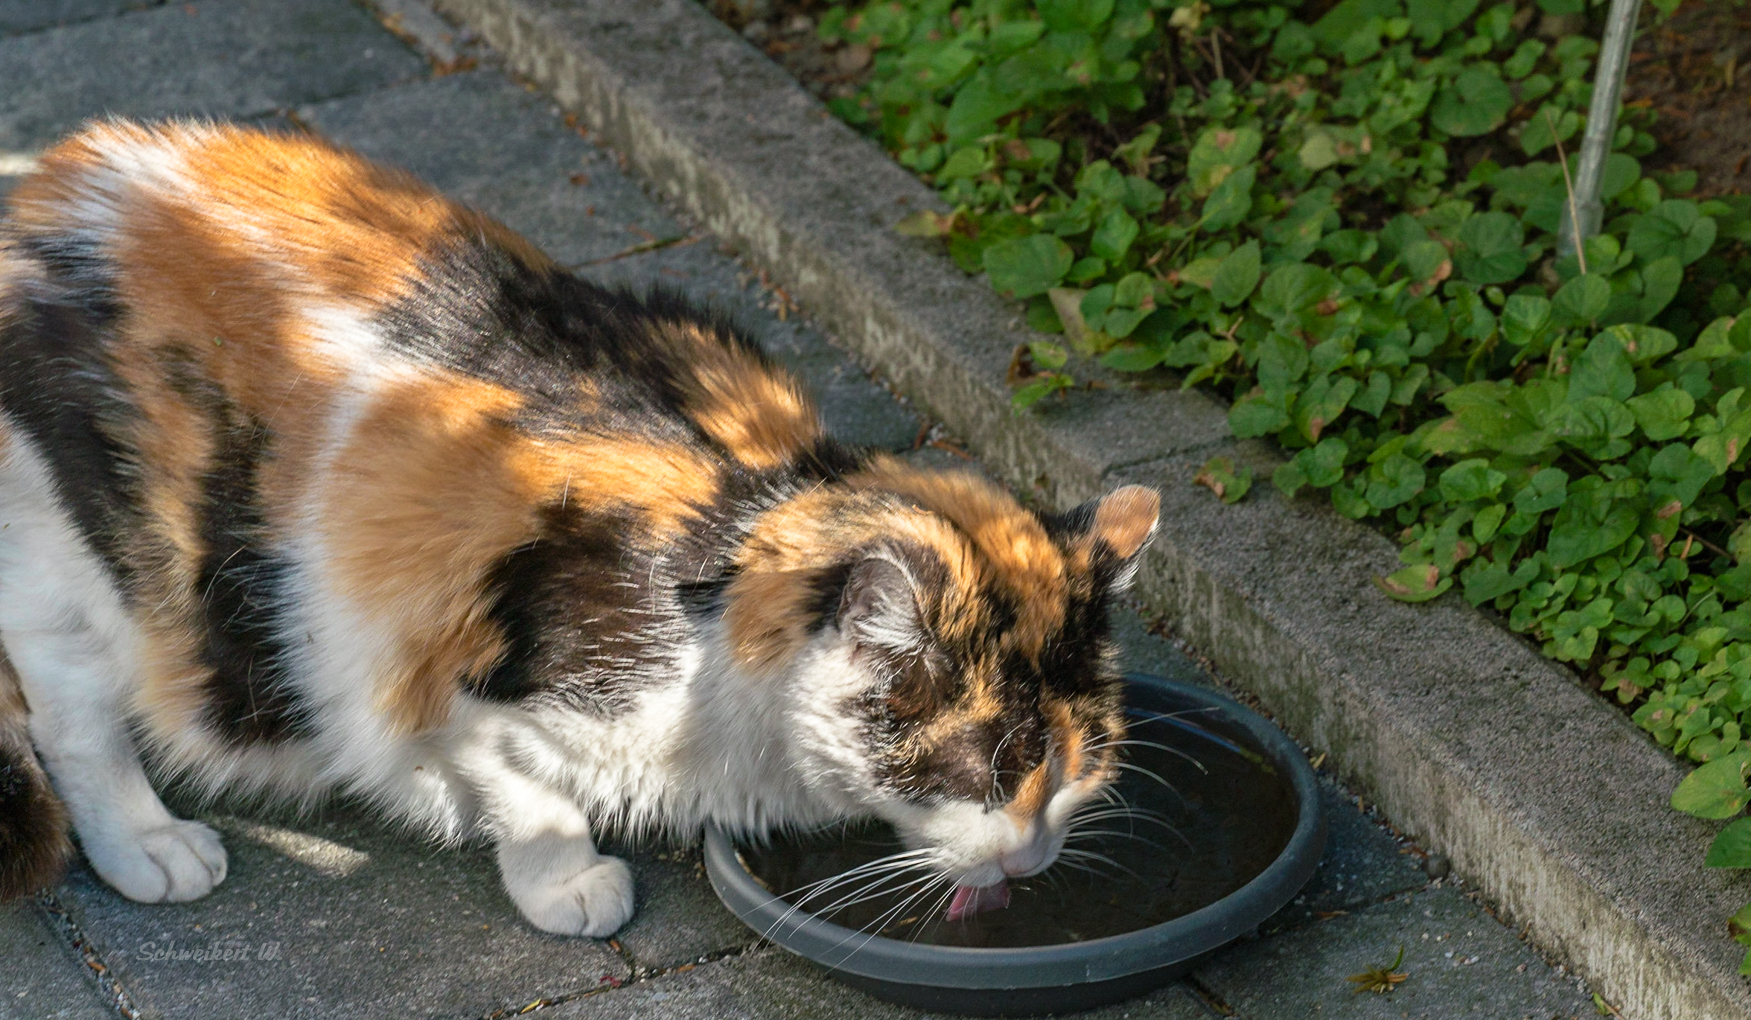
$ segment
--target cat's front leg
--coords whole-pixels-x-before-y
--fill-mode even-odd
[[[507,892],[526,918],[539,929],[557,934],[608,937],[630,919],[634,910],[634,888],[631,870],[622,859],[598,853],[586,815],[567,795],[501,761],[474,776],[496,845],[498,864]]]
[[[632,915],[634,908],[633,877],[625,861],[598,853],[591,837],[553,834],[524,841],[500,840],[496,851],[506,889],[525,917],[539,929],[559,934],[607,937],[619,929]]]

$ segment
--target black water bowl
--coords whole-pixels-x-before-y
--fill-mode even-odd
[[[1012,882],[1010,906],[953,922],[946,920],[941,885],[915,898],[922,872],[896,874],[883,886],[844,885],[810,894],[825,879],[905,848],[885,825],[866,824],[739,846],[718,829],[706,830],[705,860],[712,884],[723,902],[756,932],[878,997],[929,1010],[986,1016],[1018,1016],[1078,1011],[1143,994],[1183,974],[1212,951],[1251,931],[1292,898],[1309,879],[1324,848],[1325,821],[1313,771],[1296,744],[1264,718],[1216,691],[1147,676],[1132,676],[1126,692],[1131,740],[1117,792],[1129,809],[1093,820],[1052,868],[1034,878]]]

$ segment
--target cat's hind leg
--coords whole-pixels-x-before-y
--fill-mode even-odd
[[[217,834],[206,825],[173,817],[151,787],[130,736],[118,695],[118,667],[103,635],[73,618],[59,631],[6,630],[2,638],[23,680],[31,707],[30,732],[55,788],[66,806],[85,857],[100,877],[126,897],[141,902],[183,902],[204,896],[226,876],[227,858]]]
[[[173,817],[151,787],[129,730],[128,713],[136,686],[140,638],[107,571],[80,538],[52,496],[43,466],[19,443],[0,462],[0,513],[6,525],[0,535],[0,642],[10,655],[29,707],[29,732],[56,791],[64,803],[83,852],[97,874],[128,898],[144,902],[182,902],[203,896],[225,877],[227,862],[219,837],[207,826]]]

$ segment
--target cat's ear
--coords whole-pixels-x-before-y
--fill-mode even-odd
[[[1160,495],[1155,489],[1139,485],[1127,485],[1086,503],[1063,515],[1056,524],[1066,533],[1067,545],[1085,552],[1091,569],[1110,578],[1109,588],[1117,593],[1128,589],[1135,576],[1142,553],[1154,536],[1159,523]]]
[[[850,569],[839,605],[838,618],[839,629],[861,645],[889,653],[908,653],[918,648],[923,641],[923,629],[915,585],[907,570],[893,555],[879,553],[862,558]]]

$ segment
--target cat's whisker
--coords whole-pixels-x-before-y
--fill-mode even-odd
[[[834,877],[833,881],[814,890],[806,896],[792,901],[791,910],[786,914],[802,911],[823,915],[838,909],[847,898],[854,897],[870,891],[888,882],[904,878],[909,872],[924,865],[918,864],[908,864],[872,872],[848,873]],[[809,907],[809,901],[839,894],[840,898],[822,907]],[[844,891],[849,887],[854,887],[848,892]]]
[[[1108,747],[1137,746],[1146,746],[1158,749],[1183,759],[1207,774],[1209,770],[1198,758],[1186,751],[1167,745],[1154,742],[1127,739],[1112,741],[1095,745],[1088,750],[1092,753]]]
[[[919,920],[915,926],[911,941],[915,942],[922,936],[923,932],[940,910],[944,911],[952,899],[956,886],[953,882],[946,884],[943,891],[920,916]]]
[[[904,878],[905,873],[901,872],[876,879],[843,896],[826,907],[814,912],[818,917],[827,918],[853,905],[883,896],[897,895],[903,890],[911,888],[930,876],[914,879],[889,888],[881,888],[898,879]]]
[[[1091,851],[1081,850],[1067,850],[1061,852],[1061,857],[1067,853],[1073,854],[1077,857],[1086,860],[1098,861],[1124,872],[1141,882],[1148,882],[1139,873],[1108,856]]]
[[[865,863],[789,891],[782,894],[787,898],[809,890],[835,882],[871,869],[911,860],[929,858],[936,854],[935,849],[923,848],[891,854]]]
[[[1071,839],[1106,837],[1129,839],[1146,844],[1166,853],[1166,848],[1158,842],[1138,834],[1119,830],[1103,830],[1087,830],[1067,838],[1067,842]],[[1182,836],[1181,839],[1185,841],[1189,849],[1192,844]]]
[[[915,893],[879,916],[873,921],[847,936],[834,946],[829,952],[839,949],[852,939],[860,935],[864,936],[863,941],[855,948],[838,960],[838,965],[842,965],[880,934],[883,927],[893,918],[900,915],[903,911],[933,888],[933,884],[928,884],[919,892]],[[934,875],[933,880],[947,880],[946,876]]]
[[[865,880],[850,897],[866,892],[915,868],[926,866],[937,852],[927,848],[893,854],[865,863],[783,894],[789,903],[788,909],[776,919],[763,936],[768,937],[798,912],[824,914],[840,906],[836,902],[823,910],[811,910],[805,905],[811,900],[825,896],[851,883]],[[804,894],[796,899],[798,893]]]
[[[1126,762],[1112,762],[1115,768],[1136,773],[1154,781],[1175,794],[1183,797],[1178,788],[1155,772],[1141,766]]]

